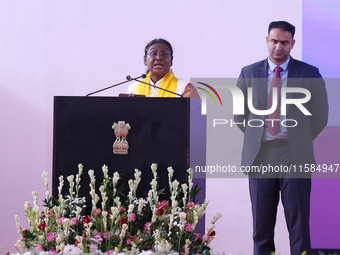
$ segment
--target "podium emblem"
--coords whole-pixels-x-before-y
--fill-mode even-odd
[[[130,127],[129,123],[125,123],[125,121],[118,121],[118,123],[114,123],[112,127],[112,128],[114,131],[116,138],[115,142],[113,144],[113,154],[117,154],[124,155],[128,154],[128,150],[129,146],[127,141],[126,138],[131,127]]]

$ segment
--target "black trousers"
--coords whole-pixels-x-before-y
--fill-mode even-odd
[[[311,255],[310,231],[309,228],[310,206],[311,178],[294,178],[294,174],[282,172],[272,174],[273,173],[249,173],[249,187],[252,206],[253,222],[254,255],[268,255],[275,251],[274,236],[274,230],[276,221],[277,209],[281,193],[281,198],[284,209],[285,218],[289,234],[291,255],[300,255],[305,251]],[[292,164],[288,141],[282,141],[270,143],[262,143],[261,148],[254,165],[261,166],[287,166]]]

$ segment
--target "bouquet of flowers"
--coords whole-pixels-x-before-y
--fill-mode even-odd
[[[69,192],[68,196],[63,196],[64,176],[59,176],[58,199],[49,196],[48,178],[47,173],[43,173],[46,189],[46,195],[45,204],[42,211],[38,203],[38,192],[32,192],[33,200],[33,206],[26,201],[24,207],[29,224],[29,228],[22,230],[19,217],[15,216],[18,232],[22,236],[15,245],[20,254],[117,254],[211,254],[209,246],[215,235],[215,223],[222,215],[216,215],[203,236],[195,233],[200,221],[205,213],[208,203],[208,199],[202,204],[196,203],[195,198],[198,192],[197,186],[193,187],[192,175],[192,169],[188,170],[188,183],[180,184],[177,180],[173,180],[174,169],[168,167],[168,176],[170,195],[170,200],[159,201],[159,196],[161,192],[158,188],[157,178],[157,164],[151,164],[153,176],[147,198],[136,198],[136,192],[141,179],[141,171],[135,169],[134,180],[128,180],[129,190],[126,200],[118,185],[121,176],[116,171],[112,177],[108,177],[108,169],[106,165],[102,167],[104,179],[99,189],[100,197],[96,192],[96,180],[93,169],[88,171],[90,179],[90,193],[92,206],[90,215],[86,215],[85,210],[86,203],[85,198],[79,196],[80,183],[84,165],[78,164],[78,173],[75,177],[71,175],[66,178],[69,184]]]

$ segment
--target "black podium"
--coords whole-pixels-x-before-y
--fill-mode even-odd
[[[102,167],[105,163],[109,169],[109,176],[112,177],[114,171],[125,174],[122,183],[127,185],[127,181],[134,178],[133,175],[136,168],[142,171],[141,181],[137,193],[138,197],[146,197],[152,177],[150,166],[153,162],[158,164],[159,188],[168,188],[168,176],[167,167],[172,166],[175,171],[174,178],[183,183],[187,181],[187,168],[197,165],[204,166],[206,151],[206,117],[201,114],[201,103],[199,99],[179,98],[142,98],[120,97],[76,97],[56,96],[54,100],[53,175],[53,195],[58,195],[59,176],[63,174],[65,181],[64,191],[68,190],[66,176],[78,174],[77,164],[81,163],[85,166],[81,184],[81,194],[88,197],[90,189],[87,171],[91,169],[95,170],[97,190],[102,180]],[[131,128],[126,138],[129,146],[127,155],[113,154],[113,144],[116,138],[112,125],[124,120]],[[200,178],[193,180],[202,188],[199,199],[202,203],[205,196],[205,179]]]

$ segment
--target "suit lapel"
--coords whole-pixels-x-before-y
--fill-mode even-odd
[[[260,109],[267,109],[267,99],[268,95],[267,91],[267,87],[268,67],[268,63],[267,59],[264,59],[258,69],[256,70],[255,83],[256,88],[253,88],[257,90],[258,94],[256,98],[260,99],[259,104]]]
[[[299,68],[295,68],[295,61],[291,56],[291,58],[288,65],[288,74],[287,87],[298,87],[297,84],[298,78],[300,74],[300,70],[297,69]],[[293,98],[294,94],[295,93],[288,93],[287,98]]]

